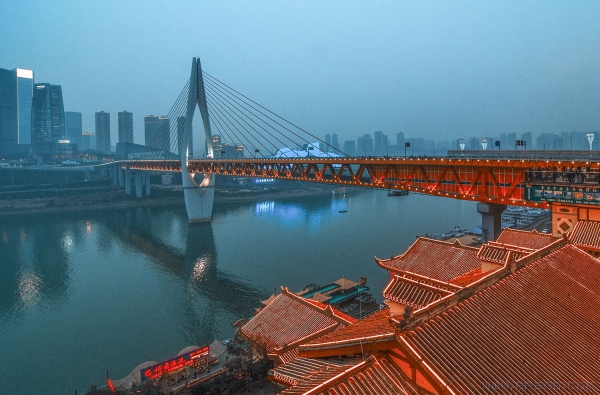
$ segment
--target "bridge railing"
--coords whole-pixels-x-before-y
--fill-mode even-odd
[[[448,150],[448,157],[450,158],[505,159],[545,160],[573,160],[600,161],[600,151],[596,150],[592,151],[588,150],[505,150]]]

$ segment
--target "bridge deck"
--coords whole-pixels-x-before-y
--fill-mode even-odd
[[[600,169],[600,162],[593,162],[582,160],[545,160],[509,159],[435,158],[431,157],[405,158],[373,157],[375,158],[337,158],[333,159],[313,158],[291,159],[213,159],[189,161],[188,169],[190,173],[245,177],[269,178],[395,190],[404,190],[437,196],[489,203],[521,205],[534,207],[549,208],[548,201],[529,199],[526,195],[526,186],[542,183],[547,175],[552,179],[552,173],[557,169],[558,180],[562,178],[561,168],[565,167],[586,169],[586,184],[564,184],[570,187],[593,187],[597,180]],[[120,162],[134,170],[148,170],[174,172],[181,172],[180,162],[175,160],[132,160]],[[529,170],[539,168],[538,173]]]

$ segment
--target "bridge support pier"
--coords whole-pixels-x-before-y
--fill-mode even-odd
[[[142,196],[142,183],[144,176],[144,175],[138,173],[134,176],[135,180],[135,186],[136,196],[137,198],[141,198]]]
[[[201,115],[205,133],[207,146],[207,158],[214,158],[209,115],[206,103],[206,99],[201,67],[199,59],[194,58],[192,65],[185,120],[185,125],[183,133],[179,141],[179,154],[181,159],[182,179],[182,183],[186,208],[189,222],[202,222],[211,220],[214,195],[215,175],[204,175],[204,178],[199,185],[194,179],[194,174],[189,172],[188,167],[188,158],[191,151],[192,129],[192,119],[197,105]]]
[[[148,171],[145,175],[145,182],[146,192],[146,196],[150,196],[151,192],[151,185],[150,176],[151,176],[149,172]]]
[[[186,172],[182,176],[182,182],[185,202],[189,223],[211,221],[214,196],[214,187],[215,179],[214,175],[205,175],[203,181],[199,184],[196,183],[192,174]]]
[[[501,214],[506,209],[506,205],[501,204],[481,203],[477,203],[477,210],[482,216],[482,232],[484,241],[495,241],[499,236],[502,230],[501,225]]]
[[[120,187],[124,187],[125,184],[124,179],[124,172],[121,166],[119,165],[118,164],[117,169],[118,184]]]
[[[125,169],[125,187],[126,193],[127,195],[131,195],[131,173],[129,164],[126,164]]]
[[[115,186],[119,185],[119,173],[118,175],[119,170],[119,166],[118,164],[116,165],[111,166],[111,173],[113,180],[113,185]]]

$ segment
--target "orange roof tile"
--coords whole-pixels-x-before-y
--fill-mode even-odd
[[[442,287],[416,280],[405,276],[395,275],[383,292],[384,298],[417,309],[425,306],[448,295],[452,294],[454,290],[448,290],[449,286]]]
[[[557,240],[550,234],[539,233],[535,230],[531,231],[518,230],[509,228],[505,228],[496,241],[496,244],[502,244],[528,248],[536,250],[544,247]]]
[[[478,258],[483,261],[494,263],[502,265],[507,263],[509,254],[515,260],[534,251],[533,249],[527,249],[490,242],[481,246],[479,251],[477,254]]]
[[[451,280],[451,284],[462,287],[466,287],[472,284],[485,276],[490,275],[496,271],[483,272],[481,267],[469,272],[464,274]]]
[[[358,361],[352,358],[348,358],[343,360],[318,359],[298,357],[292,361],[284,364],[276,368],[269,371],[269,380],[289,386],[298,385],[301,381],[324,371],[330,371],[335,369],[338,372],[344,370],[347,366],[356,364]]]
[[[341,326],[356,322],[354,318],[350,317],[323,303],[304,299],[282,288],[282,293],[275,298],[245,325],[241,329],[242,336],[265,348],[268,354],[281,356],[297,347],[304,340],[308,341],[314,337],[334,330]]]
[[[541,394],[551,390],[546,387],[541,388],[535,384],[553,385],[552,392],[564,394],[572,393],[568,386],[574,382],[588,387],[583,393],[598,393],[600,380],[600,288],[600,261],[571,245],[566,245],[540,257],[501,281],[469,298],[436,318],[400,336],[400,345],[415,359],[425,361],[433,376],[437,376],[457,394],[496,391],[504,393],[522,393]],[[502,386],[485,390],[490,385]]]
[[[390,259],[384,260],[376,258],[376,262],[382,267],[391,271],[400,271],[413,273],[441,281],[446,282],[480,267],[481,263],[477,256],[478,249],[461,245],[459,242],[452,243],[419,237],[404,254]]]
[[[335,331],[324,335],[317,338],[300,346],[300,351],[310,349],[314,349],[334,347],[342,347],[350,344],[369,341],[386,341],[395,339],[395,330],[393,325],[389,320],[389,309],[383,309],[368,316],[350,325],[342,327]]]
[[[366,394],[389,395],[406,395],[419,393],[399,368],[385,357],[370,356],[365,360],[351,366],[343,366],[322,371],[312,376],[307,377],[298,384],[280,393],[280,395],[362,395]]]
[[[590,249],[600,251],[600,222],[586,221],[579,221],[569,235],[569,240],[574,244],[579,247],[586,249]]]

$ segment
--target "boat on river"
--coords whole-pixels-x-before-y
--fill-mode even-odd
[[[389,190],[388,193],[388,197],[401,196],[405,196],[409,194],[409,192],[405,190]]]

